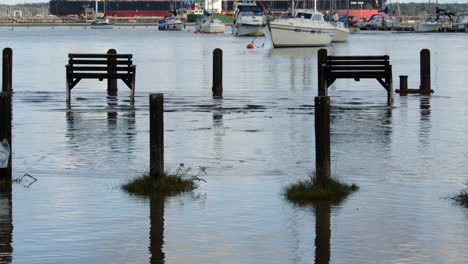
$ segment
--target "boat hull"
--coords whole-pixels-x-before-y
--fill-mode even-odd
[[[414,31],[417,32],[437,32],[440,30],[441,26],[441,24],[437,22],[421,22],[423,23],[419,23],[414,26]]]
[[[90,27],[94,29],[112,29],[114,26],[114,24],[94,24],[96,25],[91,24]]]
[[[252,36],[256,35],[258,36],[262,36],[266,33],[264,33],[265,26],[263,25],[259,25],[239,24],[233,24],[232,27],[232,34],[236,36]]]
[[[195,30],[205,33],[224,33],[225,29],[225,25],[223,24],[211,23],[208,23],[204,24],[200,24],[195,26]]]
[[[168,23],[164,24],[160,24],[159,23],[158,30],[163,31],[181,31],[183,27],[183,23]]]
[[[273,45],[275,48],[288,47],[313,47],[326,46],[330,44],[334,35],[334,31],[332,27],[328,28],[321,28],[294,26],[288,25],[284,23],[280,24],[274,24],[273,22],[269,24],[269,28]]]
[[[349,38],[349,31],[347,28],[335,27],[335,31],[334,35],[332,39],[332,42],[347,42]]]

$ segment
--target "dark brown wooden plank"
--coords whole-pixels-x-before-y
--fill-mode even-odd
[[[369,60],[345,60],[341,61],[326,61],[326,64],[329,65],[387,65],[390,63],[387,61]]]
[[[122,74],[118,73],[114,74],[104,73],[73,73],[69,75],[73,78],[92,79],[97,79],[114,78],[118,79],[127,78],[133,74],[127,73],[129,74]]]
[[[386,75],[384,73],[380,72],[330,72],[329,77],[334,78],[379,78],[385,78]]]
[[[107,65],[108,62],[107,59],[105,60],[69,60],[69,64],[71,65],[78,64],[94,64],[92,65],[98,64]],[[124,60],[118,60],[114,62],[116,63],[114,64],[121,65],[129,65],[129,62]],[[131,65],[131,62],[130,63]]]
[[[384,66],[354,66],[348,65],[350,66],[338,66],[332,65],[328,67],[329,70],[334,71],[345,71],[343,70],[350,71],[384,71],[388,68]]]
[[[329,56],[328,55],[327,60],[366,60],[387,60],[390,58],[386,55],[382,56]]]
[[[132,54],[69,54],[69,58],[108,58],[128,58],[128,59],[132,58]]]
[[[121,67],[116,67],[98,66],[70,66],[69,69],[76,72],[77,71],[107,71],[111,69],[111,70],[116,71],[132,71],[135,69],[132,67],[127,67],[129,66],[124,67],[120,66]]]

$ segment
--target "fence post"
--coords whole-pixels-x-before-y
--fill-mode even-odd
[[[117,86],[117,79],[113,78],[108,78],[108,86],[107,90],[108,96],[117,96],[118,89]],[[116,59],[114,58],[108,58],[108,66],[109,68],[108,73],[110,74],[114,74],[117,72],[116,71],[115,67],[118,66],[114,63],[116,63]],[[108,55],[117,54],[116,50],[114,49],[109,49],[107,53]]]
[[[320,49],[318,52],[317,56],[317,60],[318,64],[317,63],[318,75],[318,95],[321,96],[327,96],[327,92],[328,88],[326,82],[325,74],[322,66],[325,62],[327,55],[327,50],[325,49]]]
[[[158,93],[156,94],[150,94],[149,102],[150,104],[150,176],[157,178],[163,175],[164,171],[164,135],[163,112],[164,111],[163,104],[163,93]]]
[[[222,98],[223,86],[222,73],[223,75],[223,52],[220,48],[216,48],[213,52],[213,87],[212,85],[213,98]]]
[[[0,142],[6,140],[8,143],[10,150],[10,154],[8,158],[8,164],[6,168],[0,168],[0,180],[5,180],[11,183],[12,177],[12,94],[8,92],[1,92],[0,95]]]
[[[430,53],[429,49],[422,49],[420,52],[420,90],[426,92],[430,95],[431,87],[431,77],[430,66],[431,68],[430,61]]]
[[[400,75],[399,77],[400,81],[399,84],[399,88],[398,93],[399,91],[400,95],[407,95],[408,89],[408,76],[406,75]]]
[[[316,175],[318,183],[324,183],[330,179],[331,175],[330,152],[330,96],[316,96],[315,99],[315,134],[316,156]]]
[[[2,70],[3,68],[2,81],[2,91],[11,93],[12,91],[12,49],[10,48],[4,48],[3,51],[3,63]]]

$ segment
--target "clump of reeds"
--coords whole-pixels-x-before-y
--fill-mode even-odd
[[[121,186],[121,188],[131,194],[150,197],[155,196],[168,196],[191,191],[198,187],[198,182],[201,181],[207,182],[205,180],[200,178],[200,174],[205,172],[203,167],[201,167],[197,175],[189,176],[188,174],[191,168],[186,168],[181,163],[174,173],[165,172],[160,175],[151,175],[148,171],[141,176],[131,180],[127,183]]]
[[[468,189],[461,191],[460,192],[460,193],[452,198],[453,200],[462,206],[468,208]]]
[[[349,195],[354,192],[360,188],[355,184],[349,185],[341,182],[335,178],[330,178],[325,180],[319,181],[317,177],[315,171],[309,175],[309,178],[305,180],[301,180],[288,186],[284,188],[284,194],[287,199],[294,202],[300,203],[317,202],[321,201],[332,202],[340,202]]]

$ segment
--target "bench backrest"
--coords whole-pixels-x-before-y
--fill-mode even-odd
[[[348,72],[372,72],[376,73],[380,72],[382,73],[387,72],[390,68],[389,56],[385,55],[386,56],[327,56],[325,60],[325,69],[333,73]]]
[[[129,72],[134,70],[134,67],[131,54],[69,54],[69,59],[67,69],[71,72],[110,72],[108,71],[117,72]]]

